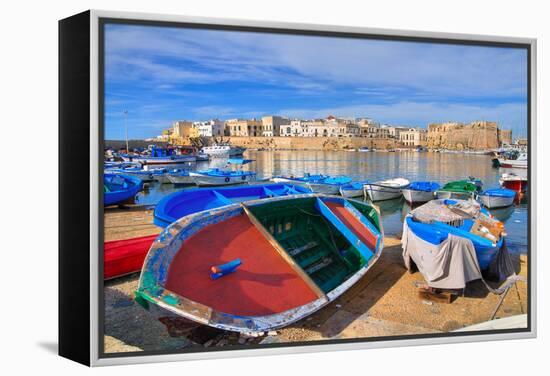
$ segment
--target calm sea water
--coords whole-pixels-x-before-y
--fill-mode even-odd
[[[449,181],[462,179],[473,176],[482,180],[486,189],[499,187],[499,174],[508,171],[491,167],[491,156],[480,155],[404,152],[358,152],[336,151],[246,151],[245,157],[255,160],[242,169],[256,171],[258,179],[264,179],[279,175],[293,175],[300,176],[306,173],[320,173],[328,175],[347,175],[356,180],[378,180],[396,177],[403,177],[412,181],[429,180],[443,184]],[[508,208],[491,210],[491,213],[505,224],[508,235],[507,243],[511,251],[524,253],[527,249],[527,199],[523,198],[522,202]],[[411,209],[403,198],[375,203],[380,207],[385,234],[398,235],[402,232],[402,223],[405,216]],[[140,193],[137,199],[138,203],[154,205],[164,196],[177,190],[186,189],[169,184],[150,183],[148,190]],[[191,169],[202,169],[212,167],[226,167],[226,160],[215,160],[210,162],[197,163]],[[517,173],[525,173],[525,171],[513,171]]]

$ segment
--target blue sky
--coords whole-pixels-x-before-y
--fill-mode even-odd
[[[430,122],[488,120],[499,122],[503,128],[513,130],[514,137],[526,135],[527,89],[527,52],[521,49],[321,37],[107,24],[105,31],[105,139],[124,139],[124,110],[128,111],[129,138],[154,137],[176,120],[197,120],[259,117],[268,114],[302,118],[319,118],[331,115],[346,117],[370,117],[383,123],[426,127]]]

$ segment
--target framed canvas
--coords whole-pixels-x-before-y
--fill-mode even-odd
[[[536,39],[204,18],[92,10],[59,21],[59,213],[59,355],[90,366],[225,357],[528,338],[536,336],[535,151]]]

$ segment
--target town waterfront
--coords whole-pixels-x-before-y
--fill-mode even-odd
[[[403,177],[413,181],[436,181],[443,185],[447,182],[473,176],[482,180],[485,189],[499,187],[499,175],[509,171],[492,167],[490,156],[486,155],[405,151],[389,152],[314,151],[290,150],[265,151],[249,150],[245,153],[245,157],[255,161],[243,167],[244,170],[256,171],[259,180],[281,175],[286,176],[293,175],[301,177],[304,173],[334,175],[347,175],[358,181],[368,180],[373,181],[397,177]],[[511,207],[490,211],[496,218],[504,222],[506,227],[508,248],[513,252],[527,253],[527,197],[520,201]],[[412,209],[402,198],[375,203],[380,208],[385,233],[390,236],[400,236],[403,218]],[[196,188],[175,186],[171,184],[160,184],[155,182],[148,185],[148,189],[140,193],[136,198],[137,204],[154,205],[163,197],[177,190]],[[227,160],[221,159],[214,159],[208,162],[202,162],[190,166],[191,170],[203,169],[211,167],[225,168]]]

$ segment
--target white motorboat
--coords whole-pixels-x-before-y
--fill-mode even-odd
[[[207,146],[202,148],[200,153],[208,155],[212,157],[224,157],[228,158],[236,156],[242,156],[246,148],[239,147],[226,144],[215,144],[217,145]]]
[[[371,201],[376,201],[389,200],[401,196],[401,190],[409,186],[410,182],[409,180],[402,178],[396,178],[372,183],[368,183],[364,185],[364,192],[365,196],[370,198]]]
[[[524,168],[524,169],[528,168],[528,154],[526,153],[519,153],[519,154],[516,159],[500,158],[498,158],[498,162],[500,167],[507,168]]]

